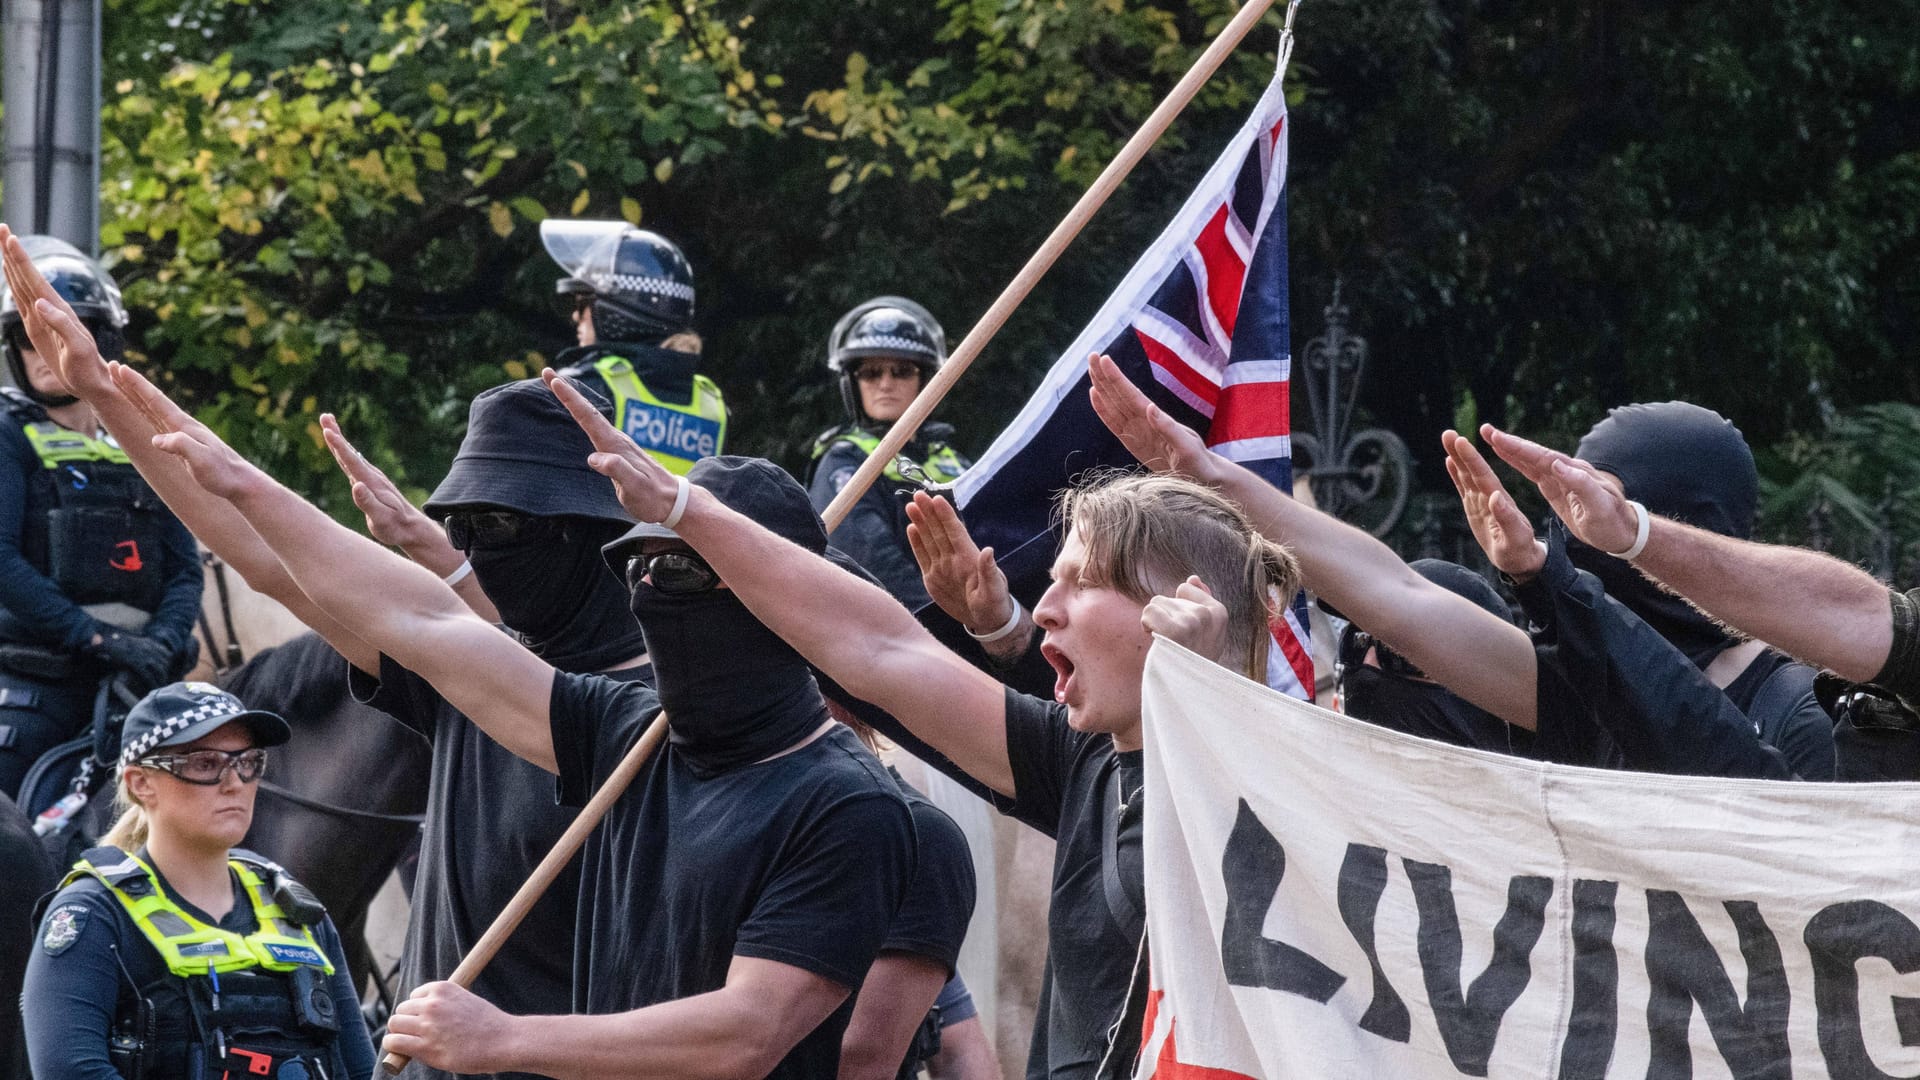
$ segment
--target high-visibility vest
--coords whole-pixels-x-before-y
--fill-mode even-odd
[[[309,928],[294,922],[273,899],[270,890],[247,860],[232,859],[229,864],[240,881],[258,924],[254,932],[244,935],[203,922],[170,899],[152,868],[137,856],[110,846],[88,850],[74,866],[61,886],[87,875],[104,884],[175,975],[194,976],[256,968],[283,973],[310,966],[331,975],[335,969]]]
[[[613,395],[615,407],[614,424],[672,473],[684,476],[699,458],[722,454],[728,414],[719,387],[703,375],[693,375],[693,397],[685,406],[666,402],[653,395],[639,378],[630,361],[621,356],[606,356],[592,364]]]
[[[941,442],[931,445],[924,459],[916,462],[902,454],[888,462],[883,474],[887,479],[904,483],[942,485],[953,483],[964,472],[965,464],[956,451],[948,444]],[[881,438],[858,426],[833,429],[817,438],[811,454],[816,461],[836,444],[844,442],[858,447],[869,458],[879,449]],[[920,475],[909,475],[910,470]]]

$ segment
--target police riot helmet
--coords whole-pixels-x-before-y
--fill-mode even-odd
[[[95,260],[67,242],[45,234],[20,237],[27,256],[56,293],[66,301],[94,337],[102,355],[108,359],[118,359],[124,350],[122,330],[129,320],[116,282]],[[14,385],[36,403],[54,408],[72,403],[76,399],[62,394],[45,394],[34,388],[26,372],[23,350],[28,347],[19,304],[4,282],[0,280],[0,349],[4,354],[7,373]]]
[[[661,235],[620,221],[549,219],[540,224],[540,235],[547,252],[568,275],[557,282],[556,293],[578,299],[590,297],[596,335],[601,341],[650,344],[692,328],[694,308],[694,279],[690,264],[679,247]]]
[[[861,360],[873,357],[909,360],[920,369],[923,385],[945,362],[947,351],[943,329],[929,311],[915,302],[898,296],[883,296],[870,299],[848,311],[836,324],[829,337],[827,367],[838,376],[844,404],[855,423],[865,422],[854,377]]]

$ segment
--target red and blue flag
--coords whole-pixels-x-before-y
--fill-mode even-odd
[[[1290,381],[1286,191],[1287,111],[1279,77],[1274,78],[1246,122],[1177,214],[1063,355],[1012,424],[954,485],[955,503],[978,544],[991,545],[1017,596],[1036,600],[1059,542],[1051,520],[1052,495],[1089,470],[1136,463],[1099,420],[1089,402],[1088,354],[1103,351],[1163,409],[1204,436],[1210,447],[1291,493]],[[1303,596],[1295,598],[1272,622],[1275,644],[1268,680],[1274,687],[1309,700],[1314,683]]]

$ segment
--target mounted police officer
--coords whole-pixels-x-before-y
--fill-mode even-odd
[[[177,683],[151,692],[128,713],[121,735],[119,800],[127,808],[102,845],[85,853],[49,903],[27,969],[22,1005],[32,1072],[41,1080],[209,1080],[223,1076],[291,1080],[366,1080],[373,1070],[373,1053],[337,933],[314,896],[271,861],[234,847],[247,832],[269,748],[290,738],[288,723],[206,683]]]
[[[822,512],[879,445],[882,437],[947,359],[943,328],[923,306],[898,296],[881,296],[858,305],[841,318],[829,336],[827,368],[837,376],[848,421],[821,434],[814,442],[808,492],[816,510]],[[970,463],[949,444],[954,429],[946,423],[927,422],[833,532],[832,543],[860,563],[911,610],[926,604],[929,599],[907,541],[905,509],[895,491],[952,484]]]
[[[690,264],[678,246],[659,234],[618,221],[549,219],[541,223],[541,238],[548,252],[568,275],[558,281],[556,291],[571,300],[579,345],[556,355],[553,367],[602,393],[615,407],[614,423],[672,472],[684,475],[698,459],[723,453],[728,414],[719,387],[697,371],[702,341],[693,331],[694,281]]]
[[[0,346],[12,384],[0,392],[0,605],[0,791],[15,795],[28,769],[41,754],[78,733],[89,718],[98,680],[116,670],[130,673],[143,690],[167,681],[190,666],[198,646],[190,632],[199,607],[202,575],[193,538],[158,499],[99,425],[91,407],[69,395],[48,361],[30,346],[14,296],[0,285]],[[90,329],[106,357],[120,356],[127,316],[115,283],[93,260],[60,239],[35,235],[21,240],[36,268]]]

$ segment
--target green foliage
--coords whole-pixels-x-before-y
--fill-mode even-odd
[[[414,492],[432,485],[452,452],[472,392],[532,371],[571,341],[533,225],[544,216],[627,217],[676,237],[695,263],[708,365],[735,410],[734,447],[796,465],[812,434],[840,417],[822,346],[837,314],[872,294],[901,291],[930,305],[956,342],[1235,9],[1230,0],[634,0],[308,0],[107,0],[104,239],[136,313],[135,340],[203,415],[279,475],[347,509],[312,427],[327,408]],[[1682,396],[1728,413],[1761,446],[1816,428],[1823,412],[1920,394],[1920,37],[1920,0],[1809,8],[1792,0],[1689,0],[1671,5],[1314,0],[1302,8],[1294,63],[1291,201],[1295,350],[1314,334],[1336,277],[1374,354],[1363,406],[1408,440],[1430,489],[1446,490],[1434,437],[1448,424],[1478,418],[1566,443],[1615,403]],[[1043,282],[943,408],[967,450],[981,450],[1186,194],[1271,74],[1274,10]],[[1871,504],[1878,481],[1843,480]]]
[[[317,413],[336,409],[350,433],[415,491],[433,482],[449,457],[467,397],[485,386],[538,370],[528,328],[552,321],[540,297],[532,225],[550,213],[641,216],[638,194],[671,178],[674,168],[721,153],[740,129],[780,125],[744,62],[736,26],[666,0],[587,11],[514,0],[467,3],[367,0],[266,7],[209,4],[183,11],[142,0],[110,4],[109,70],[117,74],[104,118],[104,248],[140,320],[133,337],[211,424],[279,475],[348,505],[318,436]]]
[[[1815,433],[1794,435],[1759,457],[1762,485],[1760,534],[1764,539],[1797,544],[1814,543],[1909,584],[1920,565],[1920,406],[1882,402],[1836,417],[1831,425]]]

